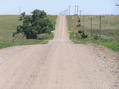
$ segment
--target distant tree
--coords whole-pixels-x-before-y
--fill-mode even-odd
[[[37,9],[33,11],[31,16],[30,14],[29,16],[25,14],[25,12],[22,13],[20,18],[19,19],[21,22],[22,20],[22,25],[17,26],[17,32],[13,33],[13,37],[14,36],[19,33],[21,33],[25,35],[27,39],[37,39],[39,33],[40,34],[45,33],[49,33],[49,35],[54,28],[53,29],[53,25],[49,19],[46,13],[47,12],[45,12]]]

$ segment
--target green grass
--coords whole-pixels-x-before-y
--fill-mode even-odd
[[[16,27],[22,23],[19,21],[18,20],[20,16],[18,15],[1,15],[0,18],[0,48],[3,48],[11,46],[21,45],[25,45],[40,44],[46,44],[49,42],[47,41],[53,39],[53,34],[43,34],[41,35],[39,40],[28,40],[21,37],[20,39],[18,38],[20,40],[14,41],[13,40],[14,38],[12,36],[13,32],[16,32]],[[49,17],[55,27],[55,25],[57,16],[49,16]]]
[[[69,31],[70,35],[70,39],[76,44],[82,44],[95,43],[93,44],[101,45],[114,51],[119,51],[119,16],[102,16],[102,29],[100,33],[99,26],[99,16],[82,16],[81,19],[82,26],[84,26],[84,29],[83,28],[83,27],[77,28],[74,23],[76,23],[76,22],[78,18],[75,16],[69,16],[67,17],[68,21]],[[89,37],[85,39],[81,39],[79,36],[78,31],[79,29],[82,30],[86,31],[84,32],[89,35]],[[92,24],[93,29],[92,32],[93,36],[91,36],[90,23],[90,17],[94,18],[93,19],[93,26]],[[101,34],[101,38],[97,40],[94,39],[94,35],[98,35],[100,36]],[[85,20],[82,19],[86,18],[85,19]]]
[[[33,40],[35,41],[31,40],[26,40],[28,41],[24,41],[14,42],[4,42],[0,41],[0,48],[4,48],[12,46],[27,45],[38,44],[45,44],[49,41],[45,40]]]
[[[101,45],[115,51],[119,51],[119,43],[115,41],[103,40],[99,40],[101,41],[97,42],[97,44]]]

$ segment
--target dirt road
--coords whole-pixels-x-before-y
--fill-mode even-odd
[[[58,16],[54,40],[50,41],[49,44],[45,45],[32,45],[30,46],[12,47],[0,50],[0,89],[119,89],[119,80],[118,82],[119,69],[116,58],[115,53],[112,52],[108,50],[98,47],[88,45],[74,44],[69,40],[67,29],[67,24],[66,17],[64,16]]]

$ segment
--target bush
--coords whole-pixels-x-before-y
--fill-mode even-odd
[[[95,40],[99,40],[99,36],[98,35],[94,35],[93,38]]]
[[[83,30],[79,30],[78,32],[80,35],[82,40],[83,39],[88,38],[88,36]]]
[[[39,34],[46,33],[50,34],[53,29],[54,29],[53,25],[49,19],[46,13],[46,12],[39,10],[38,11],[37,9],[33,11],[31,17],[29,14],[29,16],[25,14],[25,12],[22,13],[20,18],[19,19],[21,22],[22,20],[22,25],[17,26],[17,32],[13,33],[13,37],[14,36],[17,34],[21,33],[25,35],[27,39],[37,39]]]

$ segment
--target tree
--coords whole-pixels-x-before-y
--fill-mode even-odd
[[[37,39],[39,34],[45,33],[49,33],[49,35],[54,28],[53,24],[52,24],[47,15],[46,12],[45,12],[41,10],[36,9],[36,10],[33,11],[31,17],[29,14],[29,16],[25,14],[25,12],[22,13],[20,18],[19,19],[21,22],[22,20],[22,25],[17,26],[17,32],[13,33],[13,37],[14,36],[17,34],[21,33],[26,36],[27,39]]]

